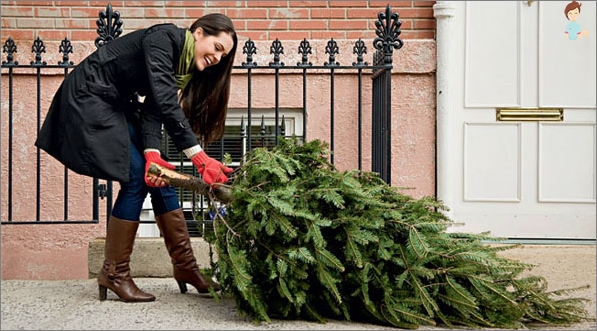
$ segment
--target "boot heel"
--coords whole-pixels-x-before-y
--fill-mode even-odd
[[[105,286],[99,285],[99,297],[100,301],[106,300],[107,296],[107,287]]]
[[[182,294],[186,293],[188,291],[186,283],[182,281],[177,281],[179,288]]]

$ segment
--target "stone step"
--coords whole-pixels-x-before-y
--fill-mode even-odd
[[[162,237],[158,237],[152,238],[138,237],[135,241],[130,263],[131,273],[131,277],[172,277],[172,264]],[[96,278],[104,260],[104,252],[105,238],[97,238],[90,242],[88,248],[88,258],[89,278]],[[209,249],[209,245],[202,237],[191,237],[191,245],[193,249],[194,255],[201,269],[210,267]],[[215,250],[214,252],[214,259],[216,259]]]

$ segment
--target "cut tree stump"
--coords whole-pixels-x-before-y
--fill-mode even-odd
[[[198,177],[178,172],[167,168],[152,162],[148,170],[148,175],[159,177],[169,185],[184,188],[198,193],[207,196],[213,195],[218,200],[223,203],[229,203],[231,199],[230,190],[222,184],[216,183],[211,186]]]

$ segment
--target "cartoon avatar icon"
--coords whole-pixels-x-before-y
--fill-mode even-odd
[[[588,30],[581,30],[580,25],[576,21],[581,11],[581,4],[576,1],[573,1],[566,6],[564,12],[566,17],[570,22],[567,24],[565,32],[566,36],[569,40],[575,40],[584,36],[588,36]]]

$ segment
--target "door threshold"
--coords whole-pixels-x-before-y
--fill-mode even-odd
[[[566,239],[532,238],[509,238],[502,240],[484,240],[481,242],[489,244],[493,243],[508,244],[514,244],[537,245],[596,245],[596,239]]]

